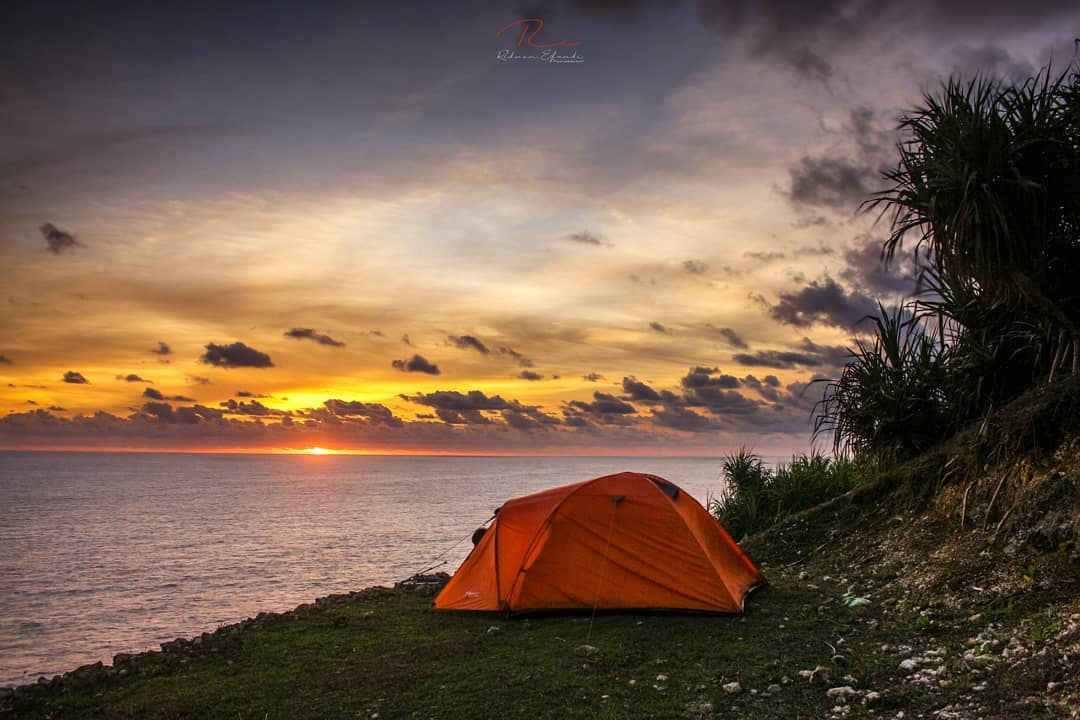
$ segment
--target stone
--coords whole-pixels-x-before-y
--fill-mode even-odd
[[[904,660],[900,663],[899,668],[904,671],[910,673],[915,671],[918,667],[918,663],[915,659],[909,658]]]
[[[575,652],[578,656],[585,657],[592,657],[598,654],[599,652],[598,648],[594,646],[586,644],[584,644],[575,648]]]
[[[736,682],[731,682],[723,685],[722,688],[726,693],[731,694],[735,694],[739,693],[742,689],[740,683]]]
[[[771,695],[779,693],[782,689],[781,685],[773,683],[769,685],[766,690],[766,693]]]
[[[880,692],[874,691],[870,691],[865,694],[864,698],[865,702],[870,703],[880,700],[881,696]]]
[[[828,698],[839,703],[847,703],[849,699],[859,696],[859,694],[855,689],[849,686],[841,686],[828,689],[826,693]]]

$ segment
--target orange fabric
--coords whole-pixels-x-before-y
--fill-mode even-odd
[[[556,488],[509,501],[501,507],[491,527],[435,600],[435,609],[516,611],[554,609],[672,609],[740,613],[746,593],[763,581],[759,571],[720,525],[695,499],[680,490],[674,499],[652,480],[675,487],[659,477],[627,472]]]

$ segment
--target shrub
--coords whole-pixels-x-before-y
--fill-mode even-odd
[[[723,461],[723,472],[727,485],[719,497],[709,499],[709,509],[734,537],[739,538],[765,529],[784,517],[821,503],[852,489],[866,473],[866,469],[847,459],[834,460],[819,454],[793,456],[790,464],[781,464],[774,470],[767,468],[759,457],[744,447],[737,452],[728,456]]]

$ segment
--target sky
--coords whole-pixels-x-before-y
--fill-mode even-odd
[[[864,316],[914,290],[911,253],[880,263],[887,220],[859,209],[894,160],[898,120],[950,76],[981,72],[1015,80],[1073,61],[1080,7],[1063,2],[769,2],[564,0],[547,2],[67,3],[40,1],[7,12],[0,37],[0,448],[285,451],[316,447],[374,453],[721,455],[744,445],[771,456],[807,450],[822,379],[837,377]]]

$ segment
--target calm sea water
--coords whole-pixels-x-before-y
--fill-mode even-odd
[[[508,498],[621,470],[647,471],[668,478],[702,501],[722,488],[719,459],[649,458],[490,458],[52,453],[0,453],[0,686],[26,683],[122,652],[142,651],[179,636],[189,636],[266,611],[283,611],[319,596],[404,580],[462,539],[438,570],[453,572],[471,546],[465,538]]]

